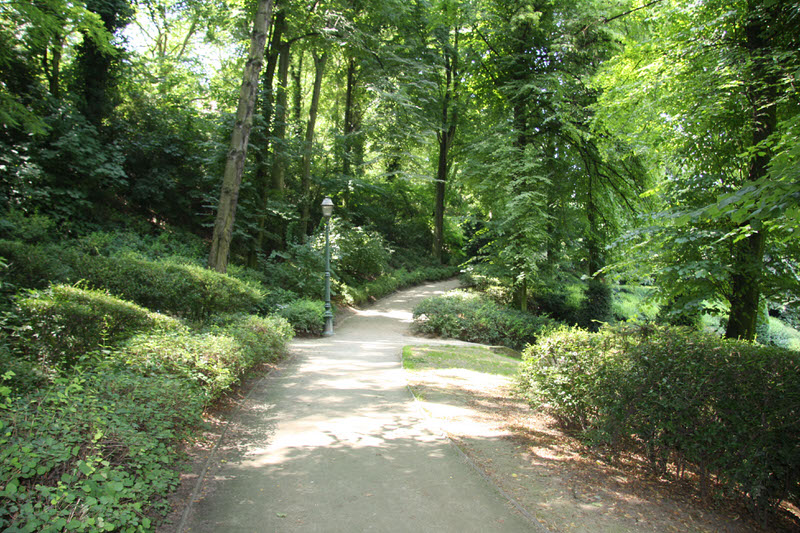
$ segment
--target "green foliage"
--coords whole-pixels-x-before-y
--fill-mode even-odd
[[[492,301],[478,294],[461,291],[454,291],[444,296],[429,298],[417,305],[413,310],[414,324],[419,332],[449,338],[455,338],[467,341],[507,346],[514,349],[522,349],[528,344],[535,342],[537,338],[556,324],[552,319],[504,309]]]
[[[75,246],[78,250],[88,255],[112,256],[137,254],[151,261],[178,257],[183,258],[188,262],[200,262],[199,258],[205,254],[205,245],[199,237],[188,232],[177,230],[165,230],[154,234],[148,226],[143,226],[136,231],[121,230],[94,231],[77,239]]]
[[[597,279],[590,279],[587,283],[585,297],[582,302],[580,313],[581,319],[580,324],[584,327],[591,331],[597,331],[601,325],[612,321],[612,291],[610,286],[604,281]]]
[[[558,321],[571,325],[580,324],[583,318],[582,313],[585,300],[585,284],[577,280],[564,281],[560,282],[555,280],[547,285],[540,280],[535,283],[530,293],[529,311],[544,314]]]
[[[83,280],[89,287],[107,291],[116,296],[156,311],[194,319],[202,319],[215,313],[248,312],[257,308],[263,297],[261,289],[256,285],[208,270],[197,265],[174,259],[150,261],[132,253],[111,257],[88,255],[62,245],[28,245],[7,241],[0,241],[0,253],[8,259],[9,265],[5,279],[17,287],[32,288],[44,288],[50,283],[76,283]]]
[[[275,251],[272,256],[263,266],[264,275],[269,285],[291,291],[302,297],[309,298],[320,298],[324,293],[324,282],[325,263],[324,250],[314,246],[311,242],[303,244],[289,243],[286,250],[281,252]]]
[[[53,239],[56,224],[53,219],[45,215],[34,214],[26,215],[22,212],[17,210],[11,210],[4,215],[0,220],[0,229],[8,240],[23,241],[28,243],[41,242],[47,242]]]
[[[242,315],[234,315],[222,319],[206,331],[198,332],[181,331],[177,332],[151,332],[133,337],[111,356],[136,367],[146,374],[175,375],[197,388],[206,406],[218,398],[240,379],[247,370],[258,364],[275,361],[283,354],[287,343],[293,336],[292,328],[286,320],[280,317],[261,317]]]
[[[334,218],[331,222],[330,236],[332,268],[344,282],[350,285],[354,285],[381,275],[387,270],[392,251],[388,247],[383,237],[379,233],[367,231],[360,227],[355,227]],[[318,248],[322,248],[324,244],[324,236],[318,244]]]
[[[279,307],[277,311],[278,315],[285,318],[293,327],[298,334],[310,336],[318,336],[322,333],[324,326],[324,302],[305,299],[300,299]]]
[[[149,330],[173,331],[185,328],[177,319],[149,311],[137,305],[118,299],[104,292],[61,285],[56,285],[46,290],[23,293],[17,299],[13,318],[16,323],[14,334],[19,350],[46,367],[71,366],[84,354],[116,344],[142,331]]]
[[[800,355],[796,352],[719,339],[715,336],[682,328],[649,327],[605,329],[597,333],[564,329],[544,338],[525,351],[519,386],[535,405],[546,404],[565,425],[580,429],[586,438],[599,445],[608,446],[613,454],[630,446],[647,458],[654,472],[663,476],[671,463],[681,469],[690,464],[700,475],[701,483],[707,485],[712,476],[723,486],[747,496],[759,512],[771,507],[784,498],[799,501],[800,459],[797,446],[800,441]]]
[[[612,306],[614,318],[618,321],[624,322],[627,321],[643,323],[655,321],[659,308],[653,301],[653,288],[648,286],[627,284],[619,284],[613,288],[614,294],[613,306]]]
[[[101,256],[93,257],[83,255],[78,258],[77,269],[90,285],[108,290],[114,294],[154,310],[195,319],[204,318],[216,313],[237,312],[246,312],[254,310],[262,297],[260,288],[193,264],[185,264],[172,260],[153,262],[130,256],[106,258]]]
[[[169,376],[145,375],[123,367],[112,366],[92,371],[77,371],[73,376],[56,379],[53,385],[28,396],[18,396],[10,389],[0,390],[0,515],[0,528],[11,531],[146,531],[152,528],[150,516],[155,512],[167,513],[166,497],[179,484],[179,473],[175,466],[179,455],[178,442],[200,423],[201,404],[197,391],[189,385]]]

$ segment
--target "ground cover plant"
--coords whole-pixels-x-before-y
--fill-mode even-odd
[[[283,317],[218,312],[229,304],[183,319],[155,312],[103,290],[56,284],[44,289],[19,290],[9,303],[0,323],[0,366],[3,370],[0,398],[0,528],[10,531],[150,531],[167,509],[166,497],[177,485],[179,478],[180,445],[201,427],[201,413],[234,386],[251,368],[278,360],[295,331]],[[196,284],[198,294],[181,295],[184,302],[221,294],[238,283],[226,281],[214,284]],[[174,279],[169,270],[136,258],[135,265],[151,272],[150,290]],[[85,255],[81,260],[107,266],[106,257]]]
[[[714,489],[747,497],[755,513],[764,520],[781,500],[800,502],[800,355],[795,351],[720,339],[714,334],[673,327],[646,326],[609,328],[596,333],[573,329],[563,329],[544,337],[525,351],[519,386],[535,406],[545,405],[562,423],[611,456],[632,448],[646,457],[656,475],[696,475],[701,492],[709,493]]]

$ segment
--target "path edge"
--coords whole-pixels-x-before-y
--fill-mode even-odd
[[[406,388],[420,417],[427,421],[430,428],[443,437],[465,462],[475,471],[519,512],[523,516],[527,519],[538,533],[555,533],[550,529],[546,527],[535,515],[530,512],[507,492],[500,487],[482,468],[469,457],[459,444],[450,437],[434,420],[425,410],[422,404],[410,385],[406,382]],[[403,353],[401,350],[400,359],[401,367],[407,378],[407,372],[403,366]]]

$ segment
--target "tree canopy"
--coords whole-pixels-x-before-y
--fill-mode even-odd
[[[229,263],[259,269],[271,261],[281,261],[319,233],[321,198],[332,197],[337,218],[382,235],[393,248],[489,272],[513,288],[515,305],[526,310],[537,286],[583,278],[588,326],[607,319],[606,292],[619,280],[651,286],[664,311],[673,317],[712,312],[723,317],[726,337],[754,339],[760,318],[770,309],[795,305],[798,299],[800,130],[797,78],[800,67],[800,2],[765,0],[492,0],[278,0],[274,2],[235,0],[39,0],[0,4],[0,206],[6,221],[46,216],[60,236],[73,237],[114,225],[178,229],[201,237],[212,250],[211,266],[224,271]]]

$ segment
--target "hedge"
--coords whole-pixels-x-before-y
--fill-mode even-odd
[[[727,490],[743,493],[761,516],[784,498],[800,504],[800,353],[780,348],[760,346],[744,342],[722,340],[713,335],[682,328],[620,326],[593,333],[567,328],[547,336],[526,350],[520,376],[520,386],[534,405],[546,404],[565,425],[579,429],[584,437],[611,450],[635,449],[647,458],[655,474],[664,474],[671,465],[680,473],[687,465],[699,474],[701,489],[707,490],[714,479]]]
[[[415,328],[421,333],[479,343],[501,345],[520,350],[529,344],[535,342],[540,335],[556,326],[557,322],[545,317],[503,308],[483,295],[462,291],[452,291],[446,295],[425,299],[413,309]]]
[[[118,343],[144,330],[179,330],[185,328],[180,321],[171,317],[150,311],[140,306],[114,297],[103,291],[85,290],[70,286],[56,285],[48,289],[29,291],[21,294],[17,299],[13,319],[16,323],[14,332],[20,351],[48,366],[66,365],[71,367],[82,354]]]
[[[107,290],[114,295],[155,311],[193,319],[203,319],[217,313],[253,312],[261,306],[265,296],[256,283],[250,283],[191,264],[168,260],[150,261],[132,254],[109,257],[85,254],[75,249],[57,245],[30,245],[9,241],[0,241],[0,256],[5,257],[9,265],[4,277],[15,288],[45,288],[51,283],[72,284],[83,282],[90,288]]]

